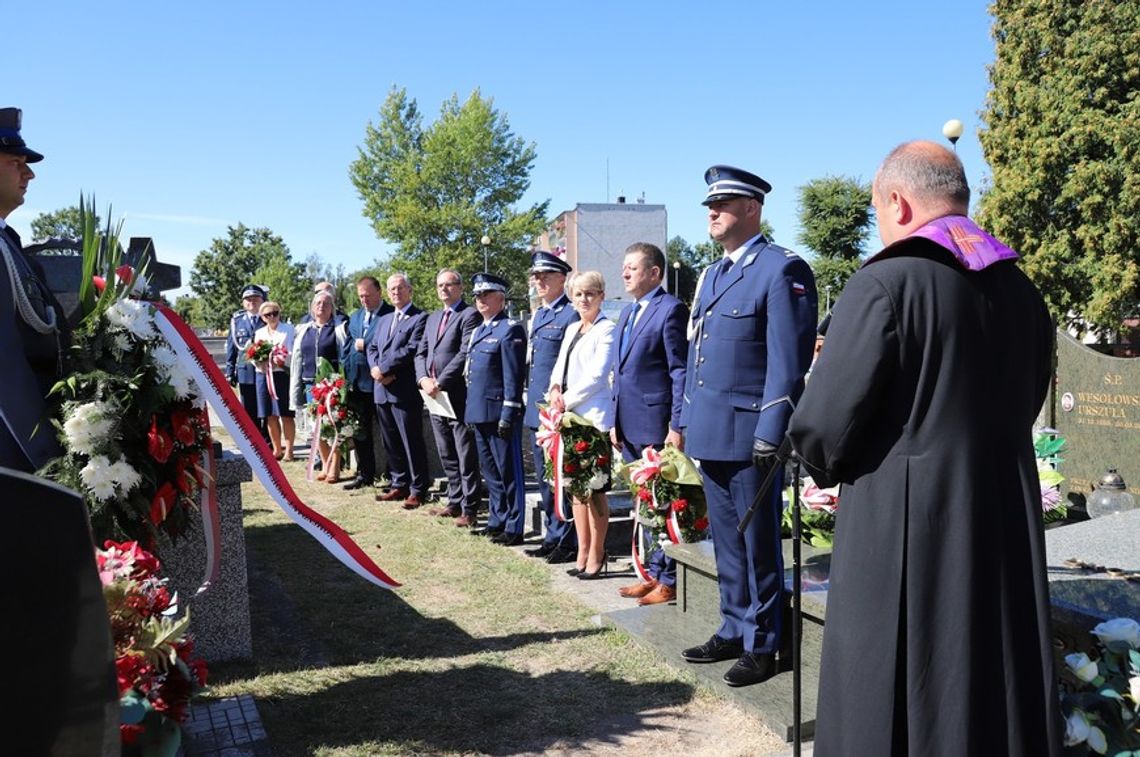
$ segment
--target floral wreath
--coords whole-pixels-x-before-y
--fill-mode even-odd
[[[601,431],[599,414],[592,411],[583,416],[573,412],[560,412],[546,405],[539,405],[540,428],[536,433],[536,441],[544,450],[544,476],[555,488],[556,515],[563,521],[574,520],[559,493],[563,488],[580,501],[589,500],[592,494],[605,488],[612,479],[612,449],[607,435]]]
[[[319,358],[315,380],[311,390],[312,399],[308,402],[306,409],[315,424],[315,433],[321,439],[330,442],[335,450],[339,444],[343,449],[351,449],[353,437],[360,423],[357,413],[349,404],[347,398],[348,386],[343,374],[332,367],[331,363],[325,358]]]
[[[644,451],[641,458],[624,466],[622,473],[629,481],[637,513],[632,546],[634,569],[644,581],[649,579],[646,567],[653,555],[667,543],[690,543],[707,539],[709,523],[701,473],[692,460],[675,446],[667,446],[660,451],[648,446]]]

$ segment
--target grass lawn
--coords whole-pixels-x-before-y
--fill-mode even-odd
[[[597,627],[590,621],[594,611],[552,587],[549,566],[472,536],[447,521],[373,501],[373,492],[342,492],[341,487],[303,481],[303,462],[284,468],[304,501],[344,527],[386,572],[405,585],[393,593],[374,587],[341,565],[277,508],[257,482],[243,485],[255,660],[213,665],[207,698],[253,694],[276,754],[668,754],[756,754],[787,749],[751,716],[741,712],[616,631]]]

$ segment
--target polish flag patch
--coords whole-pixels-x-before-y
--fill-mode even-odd
[[[802,283],[796,282],[792,282],[792,291],[794,295],[798,296],[802,296],[806,295],[806,287]]]

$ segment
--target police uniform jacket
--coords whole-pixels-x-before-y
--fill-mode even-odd
[[[366,329],[364,324],[366,311],[363,307],[353,312],[346,322],[346,337],[341,358],[341,364],[347,382],[353,391],[372,395],[374,386],[367,360],[367,349],[374,337],[381,317],[394,311],[394,309],[389,302],[382,302]],[[364,340],[364,349],[358,351],[354,341],[359,338]]]
[[[522,410],[523,387],[525,376],[526,334],[522,325],[500,313],[492,321],[488,328],[481,324],[473,333],[472,341],[468,349],[467,372],[468,392],[464,421],[469,424],[506,422],[512,423],[518,418]]]
[[[256,331],[266,324],[258,315],[250,315],[243,309],[232,314],[227,339],[227,356],[226,361],[227,377],[237,377],[238,382],[244,384],[254,384],[257,372],[256,366],[245,359],[244,351],[254,340]]]
[[[539,308],[532,319],[530,327],[529,377],[527,382],[525,424],[528,428],[537,429],[539,425],[538,404],[544,400],[567,326],[579,320],[580,316],[571,305],[567,296],[563,293],[549,308]]]
[[[803,389],[803,377],[810,366],[817,314],[815,280],[808,264],[797,255],[760,237],[744,250],[732,268],[715,281],[718,262],[704,272],[692,313],[692,335],[687,364],[685,397],[681,420],[685,433],[686,452],[699,460],[738,461],[750,459],[754,438],[776,445],[782,441],[791,412]]]

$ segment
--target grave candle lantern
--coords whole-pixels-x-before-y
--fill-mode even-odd
[[[1135,498],[1127,490],[1126,484],[1115,468],[1110,468],[1097,484],[1094,492],[1088,497],[1086,506],[1088,513],[1091,518],[1114,514],[1134,509],[1136,508]]]

